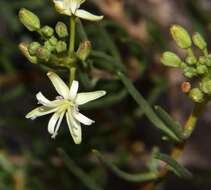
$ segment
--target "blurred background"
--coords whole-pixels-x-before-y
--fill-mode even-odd
[[[46,75],[47,68],[41,65],[34,65],[28,62],[18,49],[18,44],[22,41],[30,41],[37,40],[38,36],[27,31],[18,20],[18,10],[23,7],[31,10],[39,16],[43,25],[55,26],[57,21],[69,22],[66,18],[54,12],[52,0],[0,0],[0,190],[81,190],[90,189],[86,183],[93,184],[92,190],[141,190],[143,184],[124,181],[104,167],[90,151],[97,148],[106,158],[114,163],[121,169],[130,173],[139,173],[147,169],[151,151],[158,144],[163,151],[169,151],[170,145],[161,140],[161,134],[148,121],[120,82],[114,76],[115,66],[105,59],[98,59],[93,52],[91,56],[93,63],[93,69],[85,76],[82,72],[77,79],[81,81],[80,91],[87,91],[97,89],[104,89],[109,92],[104,101],[98,101],[83,108],[83,113],[96,120],[96,124],[91,127],[83,127],[83,142],[80,146],[74,144],[64,121],[56,140],[52,140],[47,131],[48,116],[33,121],[25,120],[25,114],[37,106],[35,95],[40,90],[48,97],[53,99],[56,95]],[[184,56],[184,52],[177,49],[169,34],[169,27],[173,24],[179,24],[187,28],[190,33],[197,31],[205,36],[209,45],[211,29],[211,0],[88,0],[82,6],[95,13],[105,15],[105,19],[100,23],[91,23],[83,21],[88,37],[93,42],[93,49],[104,52],[109,54],[109,49],[113,48],[121,59],[119,60],[127,69],[128,75],[138,89],[152,105],[157,104],[161,105],[176,119],[183,123],[186,119],[192,107],[191,102],[180,90],[180,86],[184,79],[180,71],[163,67],[159,61],[161,53],[166,50],[170,50]],[[193,180],[182,180],[170,174],[166,180],[159,188],[172,190],[176,189],[211,190],[211,158],[210,143],[211,131],[210,124],[211,120],[209,107],[199,122],[197,128],[188,144],[180,161],[195,175]],[[58,153],[58,148],[64,149],[69,158]]]

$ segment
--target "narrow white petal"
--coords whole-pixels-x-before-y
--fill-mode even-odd
[[[85,125],[90,125],[94,123],[95,121],[92,120],[80,113],[76,111],[72,111],[74,112],[72,113],[74,118],[81,123]]]
[[[44,105],[49,104],[51,101],[46,98],[41,92],[40,92],[36,94],[36,99],[37,97],[38,102]]]
[[[48,72],[47,75],[51,81],[55,88],[58,93],[59,94],[65,98],[65,99],[68,98],[69,93],[69,89],[67,85],[64,82],[57,74],[52,72]]]
[[[72,100],[74,100],[76,97],[78,91],[79,85],[78,81],[73,80],[73,82],[72,82],[69,94],[69,98]]]
[[[86,11],[81,9],[77,9],[75,13],[76,16],[80,18],[92,21],[99,21],[103,19],[103,16],[98,16],[90,13]]]
[[[36,119],[38,117],[46,115],[54,112],[57,111],[58,108],[56,107],[57,108],[52,108],[44,106],[40,106],[42,107],[39,107],[35,109],[28,113],[25,117],[28,119]]]
[[[55,136],[55,131],[56,125],[59,119],[60,115],[57,111],[56,113],[53,114],[49,121],[48,126],[48,132],[53,136]]]
[[[63,113],[60,113],[59,118],[57,122],[56,127],[53,129],[55,130],[53,136],[52,134],[52,138],[55,138],[58,133],[58,131],[60,127],[62,120],[64,116],[65,112],[61,112]]]
[[[72,15],[70,8],[67,7],[63,1],[59,0],[54,0],[55,8],[60,14],[64,14],[70,16]]]
[[[69,130],[73,139],[74,143],[76,144],[80,144],[82,140],[82,136],[81,127],[80,123],[74,119],[70,110],[69,109],[66,113],[66,119],[68,124]]]
[[[76,99],[75,101],[77,105],[82,105],[88,102],[92,101],[101,97],[105,95],[106,93],[106,91],[95,91],[95,92],[79,93],[77,94]]]

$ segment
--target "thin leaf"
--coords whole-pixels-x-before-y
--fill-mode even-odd
[[[153,180],[157,178],[157,173],[152,172],[148,172],[139,174],[130,174],[120,170],[120,169],[111,162],[104,157],[99,151],[95,150],[93,150],[93,152],[103,164],[107,167],[119,177],[127,181],[134,182],[144,182]]]
[[[154,158],[162,161],[166,163],[178,177],[185,178],[191,178],[192,176],[192,175],[187,169],[180,165],[177,161],[173,159],[169,156],[165,154],[159,153],[154,153]]]
[[[183,140],[183,136],[184,138],[183,133],[182,126],[177,122],[173,120],[173,119],[163,108],[159,106],[155,106],[155,109],[157,114],[166,125],[167,126],[175,133],[175,135],[182,140]]]
[[[80,168],[76,165],[72,159],[71,161],[71,158],[61,149],[58,150],[58,151],[62,158],[65,164],[70,171],[88,188],[86,189],[93,190],[102,190],[102,188],[98,186],[94,180]]]
[[[148,103],[144,98],[137,90],[129,79],[125,77],[125,76],[123,73],[119,72],[118,74],[123,83],[126,87],[127,89],[130,94],[138,104],[139,106],[140,107],[151,122],[156,127],[162,131],[167,135],[173,140],[177,142],[180,142],[180,140],[171,129],[168,128],[163,122],[156,114]]]

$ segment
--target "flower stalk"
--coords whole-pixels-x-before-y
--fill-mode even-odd
[[[75,37],[76,25],[76,21],[74,16],[71,16],[70,19],[70,34],[69,49],[69,53],[70,57],[74,52],[75,50]]]

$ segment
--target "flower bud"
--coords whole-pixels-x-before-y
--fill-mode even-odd
[[[89,55],[91,51],[91,45],[90,41],[87,40],[87,41],[82,42],[79,47],[77,51],[77,56],[80,60],[85,61]]]
[[[204,65],[198,65],[196,69],[198,74],[203,74],[208,73],[208,68]]]
[[[203,37],[200,35],[202,34],[196,33],[193,35],[193,41],[196,46],[197,47],[202,50],[206,49],[207,48],[207,44]]]
[[[170,30],[171,32],[171,34],[177,45],[181,48],[186,49],[190,48],[192,44],[191,39],[187,31],[182,27],[178,25],[173,25]]]
[[[32,12],[24,8],[22,8],[19,12],[19,18],[22,24],[30,31],[36,31],[40,29],[40,21],[38,17]]]
[[[185,61],[187,61],[185,62],[189,65],[195,65],[197,63],[197,59],[193,56],[188,56]]]
[[[199,59],[199,63],[203,65],[205,65],[207,61],[207,58],[203,56],[200,56]]]
[[[54,36],[53,36],[49,39],[49,42],[52,46],[56,46],[58,42],[57,38]]]
[[[19,48],[24,55],[30,62],[35,64],[38,63],[37,57],[35,56],[31,56],[29,53],[28,48],[28,44],[24,43],[20,43],[19,46]]]
[[[189,94],[189,95],[194,102],[201,103],[204,101],[204,95],[202,91],[198,88],[195,88],[191,90]]]
[[[186,67],[184,70],[184,76],[188,78],[191,78],[197,75],[197,72],[195,68],[190,67]]]
[[[34,56],[36,53],[37,49],[41,46],[40,43],[36,42],[32,42],[29,46],[29,51],[30,55]]]
[[[38,47],[36,54],[39,59],[45,61],[45,62],[49,61],[51,53],[50,52],[48,49],[41,47],[39,49]]]
[[[180,67],[182,61],[181,60],[175,53],[170,52],[167,52],[163,53],[163,54],[161,58],[161,63],[162,61],[163,65],[171,67]]]
[[[59,41],[56,46],[56,49],[57,53],[61,53],[66,51],[67,49],[67,44],[63,41]]]
[[[210,95],[211,93],[211,80],[205,80],[204,82],[203,80],[200,87],[203,92]]]
[[[206,61],[206,65],[209,67],[211,67],[211,54],[209,55],[208,56]]]
[[[52,28],[49,26],[44,26],[43,29],[42,27],[40,31],[43,36],[49,38],[52,36],[53,36],[54,32],[53,28]]]
[[[66,25],[62,22],[57,22],[55,29],[57,34],[60,38],[64,38],[68,36],[68,30]]]

